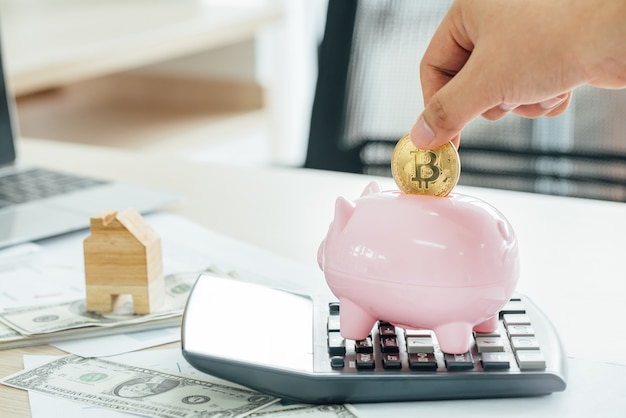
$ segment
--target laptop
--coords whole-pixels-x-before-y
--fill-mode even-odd
[[[101,211],[109,208],[122,210],[131,207],[142,213],[150,212],[177,199],[175,195],[134,185],[82,177],[21,164],[16,159],[16,150],[17,126],[13,117],[15,106],[7,84],[2,57],[2,50],[0,45],[0,249],[15,244],[36,241],[89,227],[90,218]]]

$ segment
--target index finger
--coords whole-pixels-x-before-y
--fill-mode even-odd
[[[433,36],[420,63],[420,78],[425,105],[430,100],[432,96],[446,84],[461,70],[469,58],[474,46],[465,32],[462,23],[458,21],[453,5],[443,19]]]

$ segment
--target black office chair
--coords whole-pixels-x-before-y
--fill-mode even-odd
[[[305,167],[339,171],[390,176],[390,159],[393,148],[398,139],[407,133],[422,107],[422,96],[419,83],[419,63],[428,41],[452,1],[378,0],[329,0],[324,37],[319,49],[319,71],[313,107]],[[551,194],[621,201],[626,201],[626,99],[626,91],[611,91],[582,87],[576,90],[569,111],[561,117],[530,120],[510,115],[496,122],[479,119],[469,124],[463,132],[460,152],[462,168],[460,184]]]

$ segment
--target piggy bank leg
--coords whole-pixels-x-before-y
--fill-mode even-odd
[[[478,333],[490,333],[496,330],[498,326],[498,316],[496,315],[481,323],[474,326],[473,330]]]
[[[469,349],[472,332],[472,324],[456,322],[442,325],[433,329],[439,343],[440,348],[444,353],[453,354],[462,354],[468,351]]]
[[[341,334],[345,339],[358,340],[365,339],[370,333],[377,319],[373,317],[359,306],[348,299],[340,298],[340,328]]]

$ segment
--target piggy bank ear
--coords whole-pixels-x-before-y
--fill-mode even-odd
[[[375,181],[371,181],[366,187],[363,191],[361,195],[361,197],[366,196],[372,194],[379,193],[383,190],[382,189],[379,183]]]
[[[345,226],[355,210],[355,206],[349,200],[341,196],[337,198],[335,206],[335,214],[333,222],[333,229],[337,232],[341,231]]]

